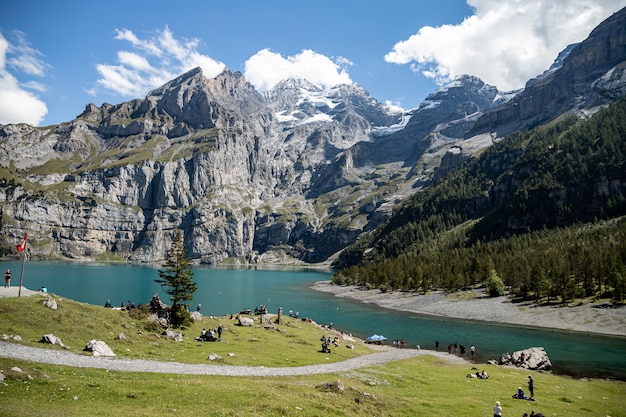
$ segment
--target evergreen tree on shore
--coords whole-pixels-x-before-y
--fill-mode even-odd
[[[155,282],[161,285],[166,293],[170,295],[170,299],[172,303],[170,310],[170,322],[174,328],[190,326],[191,321],[187,303],[193,299],[193,294],[197,289],[197,285],[192,281],[193,273],[190,260],[185,255],[185,247],[182,235],[178,230],[167,257],[166,263],[162,265],[163,269],[158,271],[160,279],[155,279]]]

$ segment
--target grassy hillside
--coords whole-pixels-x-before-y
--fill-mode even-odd
[[[534,371],[536,402],[515,400],[510,397],[526,379],[526,372],[517,369],[485,365],[455,365],[434,356],[424,355],[412,359],[340,373],[292,377],[247,377],[197,376],[130,373],[47,365],[0,358],[0,369],[6,378],[0,388],[0,414],[4,416],[44,415],[48,416],[123,415],[143,416],[166,415],[248,416],[393,416],[444,415],[465,416],[490,415],[494,401],[501,400],[506,416],[518,416],[534,410],[548,416],[626,416],[626,383],[606,380],[579,380]],[[105,340],[119,356],[208,364],[207,355],[214,352],[225,358],[224,366],[245,364],[269,366],[290,366],[339,360],[369,352],[368,347],[358,344],[355,350],[339,348],[332,355],[318,354],[321,329],[313,324],[287,319],[278,332],[260,327],[240,328],[225,318],[206,318],[186,333],[185,342],[165,341],[146,320],[133,318],[127,313],[60,299],[59,310],[52,311],[42,306],[40,296],[0,299],[0,331],[5,334],[19,334],[25,344],[37,345],[42,333],[54,333],[76,352],[80,352],[90,338]],[[214,327],[218,321],[225,325],[224,342],[198,343],[190,341],[203,327]],[[486,369],[490,376],[488,381],[466,378],[475,369]],[[325,388],[323,384],[341,382],[345,390]],[[130,337],[128,342],[115,341],[121,331]],[[227,356],[227,352],[235,353],[234,357]]]

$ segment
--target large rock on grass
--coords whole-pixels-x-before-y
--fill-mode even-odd
[[[105,356],[109,357],[112,356],[116,356],[112,350],[105,342],[96,340],[90,340],[86,347],[82,350],[92,352],[94,356]]]

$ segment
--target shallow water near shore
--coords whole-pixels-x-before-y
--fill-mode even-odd
[[[553,364],[555,372],[580,376],[617,378],[626,381],[626,339],[566,332],[557,330],[532,328],[427,316],[382,308],[310,289],[313,282],[331,279],[332,274],[326,271],[289,268],[261,269],[238,269],[194,267],[194,280],[198,286],[191,309],[200,304],[203,315],[222,315],[235,314],[246,308],[253,309],[262,304],[266,305],[270,313],[276,313],[281,306],[285,315],[298,311],[301,318],[309,317],[320,324],[333,323],[333,327],[362,338],[375,334],[382,334],[390,340],[405,339],[409,348],[415,348],[417,344],[426,349],[434,349],[435,340],[440,339],[440,350],[446,350],[449,343],[463,343],[468,349],[466,355],[469,359],[469,345],[475,344],[477,368],[488,359],[498,359],[501,354],[539,345],[545,348]],[[109,299],[114,307],[130,301],[136,304],[147,303],[156,292],[166,304],[169,298],[154,279],[158,278],[158,266],[117,264],[26,262],[24,270],[24,287],[35,290],[45,285],[54,294],[90,304],[103,305]],[[21,262],[0,262],[0,269],[12,268],[13,276],[12,285],[19,285]]]

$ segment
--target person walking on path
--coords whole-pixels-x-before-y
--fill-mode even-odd
[[[5,274],[5,288],[11,287],[10,286],[11,276],[11,272],[8,268]]]
[[[531,400],[532,399],[534,399],[534,380],[530,374],[528,376],[528,387]]]
[[[494,417],[501,417],[502,415],[502,408],[499,401],[496,401],[494,408],[493,406]]]

